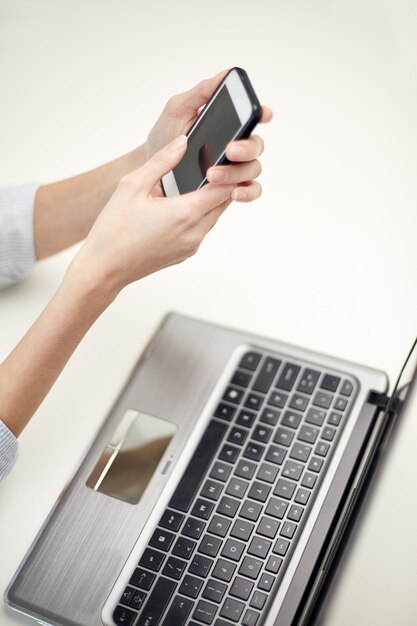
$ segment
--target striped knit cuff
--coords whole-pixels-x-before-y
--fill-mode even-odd
[[[18,457],[18,443],[16,438],[7,427],[1,419],[0,422],[0,481],[2,481],[11,471]]]
[[[22,279],[29,271],[35,263],[35,255],[33,215],[35,195],[40,185],[33,183],[23,185],[0,188],[0,287],[8,286]]]

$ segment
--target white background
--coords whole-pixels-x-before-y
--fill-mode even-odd
[[[143,142],[168,97],[225,68],[238,64],[247,70],[261,100],[276,111],[272,124],[259,130],[265,140],[263,197],[252,205],[232,205],[192,260],[130,286],[94,326],[20,440],[20,460],[11,476],[0,487],[0,587],[4,589],[47,514],[102,421],[152,331],[166,312],[173,310],[255,332],[383,369],[393,380],[416,333],[417,137],[417,3],[405,0],[233,0],[208,2],[117,0],[2,0],[0,7],[0,184],[34,181],[48,182],[75,174],[118,156]],[[343,569],[337,588],[331,598],[326,626],[414,625],[417,620],[417,521],[417,419],[402,424]],[[5,357],[52,296],[75,249],[40,263],[23,283],[0,293],[0,359]],[[27,621],[0,608],[1,626],[10,626]]]

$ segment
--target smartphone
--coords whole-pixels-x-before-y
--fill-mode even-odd
[[[210,166],[228,163],[225,153],[226,147],[231,141],[248,137],[261,118],[262,110],[261,106],[246,72],[242,68],[234,67],[228,73],[205,106],[187,133],[188,141],[186,153],[178,165],[161,179],[161,183],[165,196],[175,196],[196,190],[207,183],[206,172]]]

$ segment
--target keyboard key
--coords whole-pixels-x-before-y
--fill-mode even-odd
[[[178,531],[183,521],[185,516],[183,514],[167,509],[164,513],[159,523],[160,526],[169,529],[173,531]]]
[[[311,426],[305,425],[303,425],[300,430],[297,438],[302,441],[309,443],[314,444],[316,440],[319,433],[318,429]]]
[[[198,595],[203,584],[203,581],[195,577],[188,575],[186,575],[179,589],[180,593],[192,598],[197,598]]]
[[[233,427],[230,432],[228,436],[227,440],[236,445],[243,445],[248,435],[248,431],[238,427]]]
[[[217,578],[226,582],[230,582],[233,576],[234,572],[236,568],[236,565],[230,562],[223,559],[219,559],[216,564],[214,569],[212,573],[213,577]]]
[[[287,478],[290,478],[296,481],[298,481],[304,469],[304,467],[302,464],[291,461],[287,461],[283,467],[282,471],[282,475]]]
[[[247,428],[250,428],[254,422],[256,417],[256,413],[246,409],[240,411],[238,416],[236,420],[236,424],[243,426]]]
[[[249,520],[256,522],[259,516],[263,506],[253,501],[247,500],[243,504],[239,512],[239,516]]]
[[[220,496],[224,486],[212,480],[207,480],[204,485],[200,494],[204,497],[217,501]]]
[[[233,376],[231,382],[234,386],[235,385],[243,387],[248,387],[252,377],[250,373],[238,370],[237,370]]]
[[[180,557],[189,560],[196,546],[196,542],[192,540],[185,537],[180,536],[177,540],[173,548],[172,553],[173,554]]]
[[[230,463],[234,463],[239,455],[240,449],[228,444],[225,444],[222,448],[222,449],[219,455],[219,459],[226,461]]]
[[[340,390],[340,392],[342,395],[349,396],[351,395],[353,390],[353,386],[351,382],[348,380],[344,380],[342,386]]]
[[[323,463],[323,459],[321,459],[317,457],[312,457],[308,466],[309,470],[317,473],[321,470]]]
[[[308,472],[306,472],[303,477],[301,484],[303,487],[307,487],[311,489],[313,488],[316,482],[317,478],[317,476]]]
[[[251,371],[255,371],[262,357],[262,355],[258,353],[254,352],[247,352],[242,358],[239,364],[239,368],[247,369]]]
[[[342,414],[340,413],[335,412],[331,412],[327,422],[333,426],[338,426],[340,423],[342,416]]]
[[[252,460],[257,461],[261,458],[263,453],[265,449],[265,447],[259,444],[253,443],[254,442],[249,442],[246,447],[243,453],[243,456]]]
[[[281,556],[285,556],[287,552],[290,545],[290,542],[285,539],[279,538],[278,538],[273,548],[273,552]]]
[[[321,388],[334,393],[337,389],[340,382],[341,378],[333,375],[327,374],[323,377],[323,378],[322,382],[320,386]]]
[[[280,415],[280,411],[276,409],[273,409],[268,407],[263,410],[260,418],[260,422],[262,422],[271,426],[275,426],[277,423]]]
[[[239,561],[245,548],[245,544],[234,539],[227,539],[222,551],[221,555],[230,559],[234,561]]]
[[[310,395],[312,394],[316,386],[318,380],[320,376],[320,372],[313,370],[309,369],[305,369],[302,374],[300,381],[297,387],[297,390],[306,393]]]
[[[215,420],[211,420],[202,437],[179,483],[169,504],[170,507],[184,512],[188,511],[200,486],[201,482],[206,478],[206,472],[228,428],[227,424]]]
[[[272,575],[268,573],[263,573],[259,581],[258,585],[259,589],[261,589],[265,591],[270,591],[275,581],[275,577]]]
[[[217,408],[214,414],[214,416],[220,419],[222,419],[226,421],[231,421],[233,418],[236,411],[237,410],[235,406],[228,405],[224,403],[220,403]]]
[[[248,548],[248,554],[264,559],[267,555],[272,544],[271,541],[255,536],[252,539]]]
[[[252,557],[245,556],[240,567],[238,571],[239,573],[248,577],[254,580],[256,580],[259,574],[263,564],[263,562],[259,560]]]
[[[236,520],[230,533],[231,536],[244,541],[248,540],[254,528],[254,524],[251,523],[245,520],[238,519]]]
[[[328,441],[332,441],[333,440],[336,433],[336,431],[334,428],[330,427],[325,427],[322,432],[321,437],[326,440]]]
[[[329,443],[324,443],[326,442],[319,441],[314,451],[315,454],[319,456],[325,457],[327,455],[330,445]]]
[[[257,478],[269,483],[274,483],[277,475],[279,471],[278,467],[271,465],[267,463],[262,463],[257,474]]]
[[[158,571],[161,567],[163,560],[164,562],[165,555],[150,548],[146,548],[139,562],[139,565],[147,568],[153,571]]]
[[[306,505],[310,497],[311,492],[306,489],[302,488],[299,488],[294,499],[295,502],[301,504]]]
[[[272,556],[269,557],[267,564],[265,567],[266,570],[273,573],[278,573],[278,572],[281,567],[283,560],[283,559],[272,555]]]
[[[124,591],[118,603],[129,606],[135,592],[134,588],[128,586]]]
[[[221,539],[205,534],[203,537],[198,548],[199,552],[207,555],[208,556],[215,557],[219,550],[222,543]]]
[[[193,608],[194,604],[193,602],[185,598],[176,595],[169,609],[165,618],[162,626],[171,626],[175,623],[175,626],[183,626],[186,624],[188,616]]]
[[[312,408],[307,412],[306,421],[307,422],[316,426],[320,426],[322,425],[324,421],[326,416],[326,412],[322,410],[313,408]]]
[[[266,594],[259,591],[255,591],[252,597],[250,602],[250,606],[259,609],[257,610],[262,610],[266,602],[268,597]]]
[[[322,408],[327,409],[329,408],[332,401],[332,396],[324,392],[317,392],[313,400],[313,405]]]
[[[191,512],[193,516],[206,520],[209,518],[214,507],[214,503],[198,498]]]
[[[214,602],[219,603],[222,601],[224,596],[227,589],[227,585],[211,578],[206,584],[202,595],[205,599],[210,600]]]
[[[273,391],[270,395],[267,401],[268,404],[278,408],[283,408],[285,405],[288,398],[288,395],[280,391]]]
[[[286,363],[280,375],[276,384],[276,387],[287,391],[291,391],[293,387],[299,372],[301,368],[298,366],[290,363]]]
[[[240,503],[239,501],[226,496],[223,496],[216,510],[217,513],[231,517],[235,516],[239,507]]]
[[[269,494],[271,489],[270,487],[259,482],[255,481],[252,485],[248,494],[248,497],[261,502],[265,502]]]
[[[227,486],[226,493],[240,499],[243,498],[246,492],[249,485],[248,482],[238,478],[232,478]]]
[[[290,453],[290,458],[303,462],[307,461],[310,455],[312,448],[306,445],[298,443],[295,443]]]
[[[176,583],[163,577],[159,577],[139,617],[137,624],[139,626],[146,626],[149,624],[157,624],[162,616],[171,598],[176,587]]]
[[[149,546],[150,545],[164,551],[168,551],[174,539],[175,535],[165,530],[160,529],[156,529],[153,534],[149,542]]]
[[[231,620],[235,622],[239,621],[245,607],[243,603],[228,597],[226,599],[220,612],[220,616],[224,617]]]
[[[204,600],[200,600],[197,605],[193,614],[192,617],[206,624],[211,624],[213,621],[217,610],[217,606]]]
[[[231,467],[222,462],[217,461],[214,465],[209,475],[210,477],[222,482],[226,482],[229,476],[231,471]]]
[[[278,530],[280,523],[279,521],[264,516],[261,519],[259,524],[257,528],[257,533],[272,539],[274,538]]]
[[[270,438],[272,433],[272,429],[262,425],[257,425],[254,429],[251,435],[251,438],[262,443],[266,443],[268,442]]]
[[[281,423],[284,426],[291,427],[289,428],[295,429],[297,428],[302,418],[301,414],[299,414],[293,411],[286,411],[282,420]]]
[[[336,410],[340,411],[344,411],[347,405],[347,399],[345,399],[340,397],[335,400],[334,405],[333,405]]]
[[[178,580],[180,579],[184,571],[187,564],[186,562],[179,559],[173,557],[169,557],[165,566],[162,572],[165,575]]]
[[[258,411],[257,410],[261,407],[263,400],[263,396],[257,395],[259,394],[250,393],[247,397],[245,401],[244,406],[250,409]]]
[[[118,626],[131,626],[138,615],[134,612],[121,606],[117,606],[113,613],[113,617],[114,623]]]
[[[208,528],[208,531],[213,534],[217,535],[221,537],[225,537],[229,528],[231,524],[231,521],[217,515],[215,515],[212,519]]]
[[[272,497],[269,502],[265,511],[266,514],[279,519],[283,518],[288,507],[288,503],[284,501],[277,498]]]
[[[251,609],[247,609],[244,616],[242,620],[242,626],[256,626],[258,623],[260,617],[259,613],[256,612]]]
[[[263,393],[267,393],[273,381],[281,363],[280,361],[271,357],[267,357],[264,361],[257,377],[254,383],[252,388],[256,391]]]
[[[191,574],[194,574],[205,578],[208,574],[213,563],[213,559],[206,557],[196,553],[193,558],[188,569]]]
[[[132,600],[130,604],[131,607],[137,610],[141,608],[145,601],[147,597],[145,593],[139,590],[137,590],[134,595]]]
[[[300,521],[301,518],[304,511],[305,510],[301,507],[297,505],[292,505],[287,515],[287,518],[291,520],[296,522]]]
[[[296,524],[295,524],[291,522],[284,522],[281,529],[280,534],[281,535],[287,538],[291,539],[293,536],[297,528]]]
[[[255,584],[241,577],[236,576],[230,589],[230,595],[238,598],[244,600],[248,599]]]
[[[183,528],[182,533],[187,536],[192,538],[197,539],[201,536],[206,524],[200,520],[192,518],[188,518]]]
[[[283,479],[279,479],[273,493],[278,496],[289,500],[291,499],[295,489],[296,489],[296,485],[292,482],[288,480]]]
[[[291,399],[289,406],[291,408],[300,411],[304,411],[308,405],[309,399],[308,397],[299,395],[300,394],[294,394]]]
[[[268,449],[267,453],[265,457],[266,460],[276,464],[281,465],[286,455],[287,451],[283,448],[273,445],[271,445]]]
[[[250,480],[253,476],[257,466],[256,464],[249,461],[244,460],[240,460],[235,471],[236,475]]]

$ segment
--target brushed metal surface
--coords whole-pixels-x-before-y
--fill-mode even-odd
[[[49,623],[65,626],[98,626],[102,624],[101,610],[115,582],[172,471],[155,473],[138,505],[131,505],[94,491],[86,486],[87,479],[117,423],[130,408],[176,422],[178,430],[160,464],[166,463],[166,458],[178,459],[193,431],[196,423],[219,377],[233,350],[242,343],[254,342],[269,349],[281,351],[298,358],[321,362],[323,366],[348,369],[360,379],[364,377],[369,387],[383,391],[386,385],[386,376],[380,372],[245,333],[212,325],[175,314],[171,314],[165,318],[159,331],[139,361],[125,387],[111,410],[87,455],[73,479],[64,492],[18,571],[7,593],[7,603]]]

